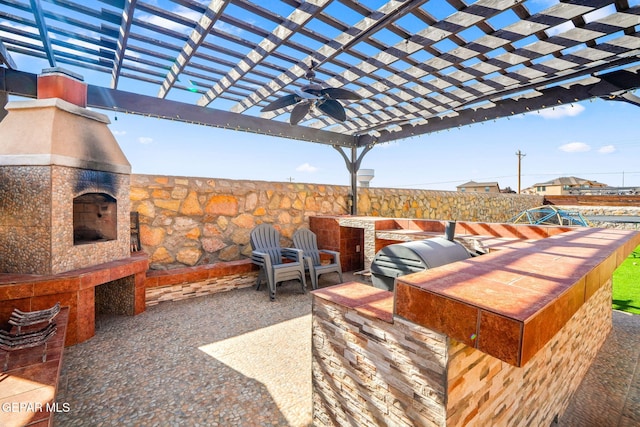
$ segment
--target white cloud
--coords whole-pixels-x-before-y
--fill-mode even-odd
[[[34,36],[38,36],[35,39],[7,32],[0,30],[0,39],[6,38],[7,41],[13,39],[17,41],[32,44],[38,45],[42,46],[42,42],[39,39],[39,35],[38,30],[32,27],[28,27],[4,20],[3,19],[0,23],[4,26],[12,28],[26,32],[34,34]]]
[[[192,27],[185,26],[175,21],[166,19],[156,15],[146,14],[135,17],[144,21],[170,30],[187,34],[192,30]],[[198,22],[202,15],[197,12],[181,6],[179,6],[170,11],[172,12],[194,22]]]
[[[120,136],[122,136],[126,134],[128,132],[124,131],[112,130],[113,135]]]
[[[582,105],[576,104],[574,105],[561,105],[556,107],[550,108],[545,109],[538,112],[543,118],[548,119],[558,119],[566,117],[571,117],[576,116],[583,112],[585,109]]]
[[[236,27],[221,21],[216,21],[216,22],[213,27],[223,32],[239,36],[243,34],[244,32],[245,31],[240,28]]]
[[[567,21],[553,27],[547,28],[549,29],[543,30],[547,33],[548,37],[552,37],[557,35],[568,31],[576,27],[575,26],[572,22],[573,21]]]
[[[559,146],[559,150],[566,152],[586,152],[591,150],[591,147],[587,144],[580,142],[572,142]]]
[[[147,137],[139,137],[138,140],[139,143],[144,144],[149,144],[153,142],[153,138]]]
[[[616,149],[614,145],[608,145],[601,147],[598,151],[599,153],[606,154],[612,153],[616,151]]]
[[[313,173],[319,170],[318,169],[318,168],[313,166],[308,163],[306,163],[299,165],[296,169],[296,171],[301,172],[306,172]]]

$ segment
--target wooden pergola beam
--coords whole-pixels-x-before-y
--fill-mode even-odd
[[[588,77],[580,81],[569,84],[538,89],[536,94],[532,94],[516,98],[510,98],[493,102],[488,101],[484,105],[459,111],[457,115],[432,118],[428,119],[427,123],[413,126],[409,124],[402,126],[398,132],[381,131],[379,136],[369,135],[360,135],[357,146],[363,146],[397,140],[450,129],[530,112],[561,105],[564,105],[599,97],[612,97],[616,99],[625,92],[640,88],[640,65],[626,69],[609,72],[595,77]]]
[[[5,45],[1,39],[0,42],[0,64],[5,64],[8,68],[13,69],[17,69],[17,67],[13,59],[7,50]]]
[[[48,60],[50,67],[56,67],[56,60],[53,51],[51,42],[48,33],[48,29],[46,24],[44,18],[41,5],[39,0],[30,0],[30,3],[33,10],[34,17],[41,39],[43,46],[44,51]]]
[[[318,143],[334,146],[353,147],[356,140],[354,136],[299,126],[293,126],[284,122],[250,116],[153,97],[119,90],[106,88],[88,84],[87,103],[89,107],[110,111],[134,114],[213,127]],[[37,98],[37,78],[35,74],[0,68],[0,91],[4,91],[15,95],[32,98]]]

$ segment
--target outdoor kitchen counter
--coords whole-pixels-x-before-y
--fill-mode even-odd
[[[365,289],[366,285],[350,283],[313,292],[315,296],[357,309],[361,312],[391,322],[396,315],[417,324],[439,332],[515,366],[523,366],[552,338],[591,296],[611,279],[613,271],[640,243],[640,234],[632,231],[588,228],[581,228],[535,241],[528,240],[488,254],[401,277],[396,280],[395,295],[379,289]]]
[[[611,279],[613,272],[640,243],[640,234],[632,231],[588,228],[582,228],[540,240],[523,242],[517,246],[396,279],[395,314],[415,323],[446,334],[450,337],[516,366],[523,366],[550,340],[594,293]]]

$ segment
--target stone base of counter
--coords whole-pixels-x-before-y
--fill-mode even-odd
[[[258,268],[248,259],[186,268],[166,270],[148,270],[145,282],[146,294],[146,306],[152,306],[165,301],[175,301],[202,296],[255,285],[258,274]]]
[[[404,426],[427,425],[448,426],[471,425],[549,425],[565,411],[571,396],[578,386],[612,327],[611,283],[609,279],[571,318],[559,332],[523,367],[516,367],[432,330],[393,316],[392,307],[393,293],[354,283],[314,291],[313,316],[313,405],[314,426],[347,425],[373,426],[384,425]]]

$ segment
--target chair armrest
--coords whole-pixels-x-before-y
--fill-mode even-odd
[[[282,248],[281,252],[284,257],[291,260],[302,263],[303,261],[303,250],[294,248]]]
[[[333,257],[334,263],[339,264],[340,264],[340,253],[336,251],[328,250],[319,250],[320,254],[321,253],[327,254]]]
[[[254,250],[255,251],[252,251],[251,259],[253,263],[261,266],[268,270],[272,268],[272,262],[269,254],[267,253]]]

